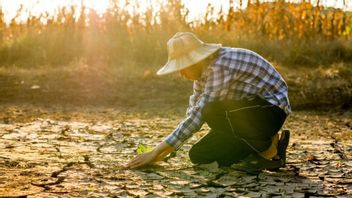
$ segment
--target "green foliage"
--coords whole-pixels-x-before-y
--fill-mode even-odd
[[[138,146],[137,150],[136,151],[137,154],[141,154],[145,152],[146,152],[150,151],[154,148],[146,146],[140,143]]]

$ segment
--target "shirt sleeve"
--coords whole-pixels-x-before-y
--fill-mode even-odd
[[[200,81],[196,80],[198,81],[194,81],[193,86],[193,93],[189,98],[189,105],[186,112],[186,116],[189,116],[191,114],[192,110],[196,105],[201,95],[203,90],[204,90],[204,82]]]
[[[206,103],[216,100],[218,96],[219,92],[219,88],[221,87],[219,78],[213,68],[207,69],[207,73],[204,87],[203,92],[200,92],[202,86],[201,82],[195,83],[194,86],[194,92],[190,99],[190,105],[187,111],[185,119],[179,123],[178,127],[168,136],[166,137],[165,141],[177,150],[196,132],[199,131],[204,122],[202,116],[202,110]],[[197,98],[199,100],[192,101]]]

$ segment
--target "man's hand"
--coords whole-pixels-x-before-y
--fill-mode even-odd
[[[158,155],[156,154],[154,150],[152,150],[138,155],[129,162],[126,166],[126,168],[132,168],[130,169],[136,168],[152,163],[156,161]]]
[[[129,162],[129,163],[124,167],[133,169],[136,168],[159,161],[163,160],[168,154],[175,150],[174,148],[165,142],[162,142],[151,151],[146,152],[138,155]]]

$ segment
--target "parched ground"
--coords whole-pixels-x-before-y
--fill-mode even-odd
[[[234,197],[238,196],[249,197],[352,197],[352,113],[312,112],[302,111],[293,113],[286,123],[285,128],[290,129],[292,137],[288,150],[288,159],[287,166],[277,171],[264,171],[257,173],[248,173],[229,168],[218,168],[215,163],[202,167],[192,166],[186,154],[191,145],[206,132],[206,127],[198,133],[170,160],[138,170],[126,170],[121,167],[135,155],[139,143],[149,146],[154,146],[173,129],[182,117],[177,113],[164,114],[123,112],[112,109],[86,109],[46,110],[29,106],[18,107],[7,105],[1,107],[0,118],[0,197],[156,197]]]

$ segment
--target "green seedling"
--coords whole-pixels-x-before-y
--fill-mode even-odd
[[[141,154],[145,152],[146,152],[150,151],[154,148],[146,146],[140,143],[138,146],[137,151],[136,149],[137,154]]]

